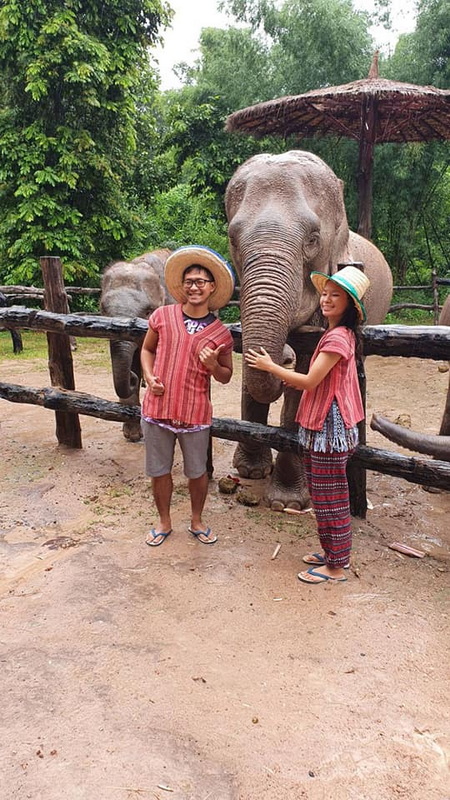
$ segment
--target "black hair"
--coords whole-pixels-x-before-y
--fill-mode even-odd
[[[338,325],[344,326],[353,331],[356,341],[356,345],[355,352],[357,360],[362,359],[362,324],[358,309],[350,294],[347,292],[349,299],[349,301]]]
[[[209,269],[199,264],[192,264],[185,268],[183,272],[182,278],[183,282],[185,278],[188,273],[193,269],[200,270],[204,271],[207,275],[209,280],[211,280],[215,282],[214,276]]]

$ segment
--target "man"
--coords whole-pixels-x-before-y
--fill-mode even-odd
[[[207,457],[212,410],[210,398],[210,379],[212,375],[219,383],[228,384],[232,375],[232,337],[228,330],[212,312],[227,304],[234,290],[234,278],[230,266],[220,255],[206,247],[190,246],[174,251],[165,264],[165,278],[167,289],[178,302],[158,308],[149,318],[149,328],[144,341],[141,353],[142,368],[147,387],[142,407],[142,424],[146,449],[146,472],[152,479],[153,496],[159,515],[158,524],[150,531],[146,543],[151,546],[160,546],[172,531],[170,507],[173,488],[172,471],[175,441],[179,442],[183,454],[184,472],[188,480],[191,504],[191,519],[189,530],[202,544],[214,544],[218,537],[201,520],[208,489]]]

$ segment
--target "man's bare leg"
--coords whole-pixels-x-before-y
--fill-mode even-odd
[[[202,521],[202,514],[207,495],[209,479],[206,471],[203,475],[196,479],[189,479],[188,484],[191,501],[191,523],[190,530],[193,532],[207,530]],[[204,543],[210,543],[212,539],[216,540],[216,537],[211,534],[208,536],[201,534],[196,537]]]
[[[194,530],[203,530],[202,514],[207,495],[209,479],[208,478],[207,471],[203,475],[198,478],[188,480],[188,484],[191,502],[191,528]]]
[[[170,532],[172,528],[170,512],[170,507],[173,488],[173,482],[171,472],[161,476],[152,478],[152,487],[154,500],[159,514],[159,523],[155,528],[156,532],[166,533]],[[154,543],[158,544],[158,535],[154,539]]]

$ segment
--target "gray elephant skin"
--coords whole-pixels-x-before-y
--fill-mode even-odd
[[[361,262],[372,284],[364,299],[369,324],[381,323],[389,308],[392,295],[392,277],[390,269],[382,254],[371,242],[349,231],[343,197],[343,184],[320,158],[309,152],[294,150],[280,155],[262,154],[252,157],[237,169],[227,187],[225,203],[229,227],[229,242],[232,259],[240,278],[241,290],[240,296],[243,351],[264,346],[275,361],[305,373],[310,357],[292,351],[287,345],[289,335],[305,325],[322,326],[319,299],[309,276],[314,269],[332,275],[340,263]],[[279,453],[273,470],[271,450],[253,443],[237,446],[233,463],[243,477],[261,478],[273,471],[266,497],[272,509],[281,510],[285,507],[301,508],[310,503],[301,458],[292,453]],[[266,424],[270,403],[281,397],[284,387],[273,375],[243,366],[242,419]],[[284,401],[280,425],[290,430],[296,430],[295,415],[300,396],[298,390],[284,389]]]
[[[103,315],[113,317],[142,318],[147,319],[155,309],[164,304],[175,302],[166,289],[164,283],[164,265],[171,251],[166,248],[145,253],[130,261],[120,261],[112,263],[103,272],[101,284],[100,310]],[[110,340],[110,349],[114,388],[120,402],[124,404],[138,405],[140,401],[141,372],[140,355],[141,345],[132,341]],[[123,423],[123,436],[133,442],[139,441],[142,436],[139,419]]]

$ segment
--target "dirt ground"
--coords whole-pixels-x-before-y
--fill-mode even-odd
[[[218,492],[217,480],[232,471],[233,442],[214,440],[215,479],[211,481],[206,517],[220,539],[210,548],[188,537],[189,505],[179,457],[175,466],[174,533],[161,548],[147,548],[143,538],[156,517],[147,480],[143,475],[143,446],[124,441],[119,424],[81,416],[84,449],[74,452],[56,445],[53,411],[0,401],[2,451],[0,501],[1,800],[125,800],[129,798],[193,800],[449,800],[449,707],[450,493],[432,493],[399,479],[368,472],[368,496],[373,506],[365,521],[354,519],[354,549],[347,583],[309,587],[296,580],[303,553],[318,549],[312,513],[297,517],[269,511],[263,504],[251,509]],[[370,357],[367,361],[369,416],[373,409],[393,419],[408,413],[413,429],[437,432],[448,380],[435,362]],[[77,389],[114,400],[109,371],[90,362],[81,339],[74,355]],[[50,384],[45,364],[28,359],[26,352],[14,361],[0,360],[1,380],[38,387]],[[214,386],[215,416],[239,416],[239,356],[235,356],[236,376],[229,387]],[[395,540],[426,550],[424,559],[412,559],[387,548]],[[396,447],[369,430],[369,443],[388,450]],[[261,494],[264,482],[243,481]]]

